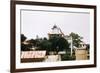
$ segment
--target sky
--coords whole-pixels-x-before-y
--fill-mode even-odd
[[[25,35],[28,39],[33,39],[31,38],[35,39],[38,34],[38,36],[39,38],[44,37],[48,37],[48,32],[49,34],[52,30],[51,28],[55,25],[56,25],[62,30],[65,35],[69,35],[72,32],[76,33],[83,37],[83,41],[86,43],[89,43],[90,41],[90,15],[89,13],[75,12],[67,12],[67,11],[65,12],[61,11],[63,12],[57,11],[49,11],[37,10],[39,11],[33,10],[21,10],[21,33]]]

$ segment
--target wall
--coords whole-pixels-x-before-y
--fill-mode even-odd
[[[11,73],[9,72],[10,66],[10,0],[0,0],[0,73]],[[99,21],[100,17],[100,0],[36,0],[39,1],[53,2],[62,3],[71,3],[80,4],[84,4],[97,5],[97,12],[98,10],[97,14],[98,12],[97,19],[97,23],[98,25],[97,24],[98,28],[97,26],[98,31],[97,29],[98,33],[98,40],[100,40],[100,35],[99,30],[100,32],[100,27],[99,23],[100,25],[100,19]],[[74,72],[79,73],[99,73],[100,71],[100,61],[99,54],[100,56],[99,50],[100,52],[100,47],[99,45],[100,41],[97,41],[98,44],[97,49],[98,50],[97,53],[98,57],[97,55],[97,62],[98,60],[97,64],[97,68],[91,68],[77,69],[73,69],[65,70],[67,69],[63,70],[57,70],[47,71],[35,72],[33,73],[53,73],[57,72],[60,73],[60,72],[65,73],[76,73]],[[30,72],[31,73],[32,73],[34,72]]]

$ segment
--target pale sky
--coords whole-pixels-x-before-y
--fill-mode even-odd
[[[34,38],[35,40],[37,34],[40,38],[43,37],[48,37],[48,33],[52,31],[51,29],[55,24],[59,27],[60,27],[63,32],[65,35],[69,35],[69,33],[73,32],[78,34],[83,37],[83,41],[86,43],[89,43],[90,41],[90,14],[88,13],[71,12],[62,12],[46,11],[40,11],[42,10],[38,11],[23,10],[21,12],[21,33],[25,35],[28,39]]]

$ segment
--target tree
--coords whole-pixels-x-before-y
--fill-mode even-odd
[[[32,46],[36,47],[37,43],[37,40],[33,39],[28,40],[28,43],[32,45],[30,46]]]
[[[48,40],[51,42],[51,50],[49,51],[57,51],[58,46],[57,48],[58,41],[58,38],[56,37],[52,37]]]
[[[66,50],[66,52],[69,48],[69,45],[68,41],[64,38],[63,37],[59,37],[58,42],[59,50],[57,51],[61,51]]]
[[[31,49],[31,44],[27,43],[29,44],[26,44],[24,43],[27,38],[24,34],[21,34],[21,51],[30,51],[31,50],[30,47]]]
[[[50,50],[58,52],[60,51],[63,51],[69,49],[69,44],[67,40],[62,37],[52,37],[51,39],[50,37],[51,47],[52,49]]]
[[[41,40],[39,44],[39,50],[45,50],[49,51],[51,47],[51,42],[48,42],[50,41],[46,39],[48,38],[45,38]]]
[[[82,41],[82,39],[81,41],[82,37],[75,33],[72,32],[68,35],[71,37],[72,37],[73,42],[73,46],[79,47],[79,46]]]
[[[31,51],[32,49],[31,50],[31,45],[30,44],[26,44],[22,43],[21,46],[21,51]]]
[[[24,42],[27,38],[24,34],[21,34],[21,42]]]

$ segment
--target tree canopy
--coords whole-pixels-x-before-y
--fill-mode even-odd
[[[21,34],[21,42],[24,42],[27,38],[24,34]]]
[[[67,40],[62,37],[53,37],[50,39],[52,51],[58,51],[56,52],[65,50],[69,49],[69,44]]]
[[[69,35],[71,38],[72,36],[73,44],[74,46],[79,47],[79,46],[82,41],[81,39],[84,38],[75,33],[71,32]]]
[[[29,44],[24,44],[23,42],[28,38],[23,34],[21,34],[21,50],[23,51],[30,50],[30,48],[35,47],[37,48],[34,50],[41,50],[52,51],[56,51],[57,52],[67,50],[65,51],[69,50],[69,44],[67,40],[63,37],[59,36],[52,37],[48,39],[46,37],[42,38],[34,39],[27,40],[27,43]],[[72,33],[69,34],[70,37],[72,37],[73,43],[74,46],[79,47],[81,41],[82,37],[77,34],[72,32]]]
[[[24,43],[27,38],[24,34],[21,34],[21,51],[30,51],[31,50],[32,44],[29,43],[27,44]]]

